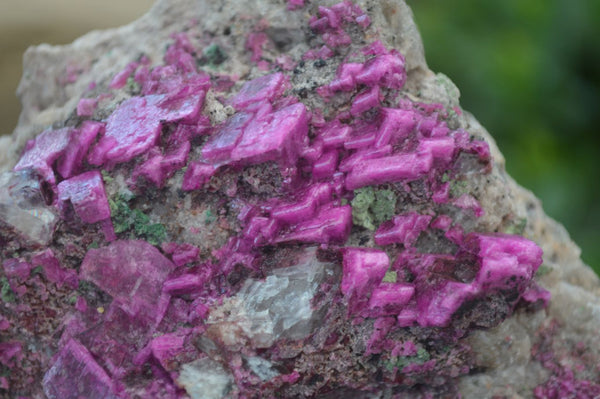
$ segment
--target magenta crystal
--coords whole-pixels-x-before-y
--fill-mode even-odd
[[[213,133],[208,141],[202,149],[202,156],[207,160],[211,162],[221,162],[229,160],[231,152],[239,141],[243,133],[245,128],[253,117],[252,113],[238,112],[231,117]]]
[[[451,161],[455,151],[456,146],[452,137],[446,137],[426,138],[420,140],[417,150],[419,152],[431,152],[434,160],[438,160],[445,164]]]
[[[83,160],[87,153],[91,145],[95,140],[98,134],[103,131],[104,127],[103,123],[92,121],[85,121],[80,128],[76,129],[72,133],[71,139],[67,147],[63,156],[58,160],[56,169],[63,178],[67,179],[73,176],[81,169]]]
[[[98,365],[88,350],[75,340],[69,340],[69,342],[61,349],[52,366],[44,375],[43,384],[44,392],[49,399],[79,399],[83,397],[90,399],[117,399],[114,384],[104,369]]]
[[[252,164],[270,161],[280,161],[286,164],[294,164],[299,156],[299,148],[308,131],[308,113],[303,103],[297,103],[278,110],[263,118],[257,116],[247,125],[239,142],[231,153],[231,159],[246,164]]]
[[[182,189],[188,191],[199,189],[203,187],[210,179],[215,173],[217,169],[217,167],[213,165],[202,162],[191,162],[188,166],[183,179]]]
[[[356,165],[348,174],[346,180],[346,188],[349,190],[354,190],[365,186],[390,182],[394,182],[402,180],[407,181],[415,180],[425,175],[431,170],[433,160],[431,152],[425,152],[423,153],[407,153],[369,160]]]
[[[189,141],[185,140],[175,144],[163,153],[160,149],[156,148],[149,152],[148,159],[135,169],[132,176],[134,179],[141,175],[156,185],[161,188],[164,184],[166,179],[172,176],[174,172],[184,167],[186,164],[191,145]]]
[[[393,50],[390,53],[377,56],[368,61],[360,72],[356,74],[355,78],[357,83],[369,86],[379,85],[386,88],[395,89],[401,89],[406,79],[406,73],[404,69],[404,58],[397,51]]]
[[[173,262],[177,266],[181,266],[194,261],[198,258],[199,252],[199,248],[193,245],[185,243],[184,244],[170,243],[166,243],[162,245],[163,252],[170,254]]]
[[[479,292],[478,288],[474,285],[452,281],[446,281],[437,286],[433,287],[429,291],[418,296],[417,301],[417,311],[416,320],[420,326],[424,327],[437,326],[443,326],[447,325],[452,316],[465,301],[474,298]]]
[[[346,241],[349,235],[352,224],[352,211],[350,206],[343,206],[339,207],[324,207],[320,209],[314,218],[299,223],[292,227],[292,231],[279,237],[274,241],[279,243],[295,241],[310,243],[321,243],[326,244],[331,242],[336,243],[342,243]]]
[[[20,159],[13,169],[17,171],[31,168],[37,171],[45,181],[54,184],[56,180],[54,172],[52,168],[53,164],[66,150],[70,142],[72,129],[67,128],[56,130],[47,130],[38,135],[34,140],[30,140],[27,144],[24,152]]]
[[[355,248],[347,247],[342,250],[343,256],[343,275],[341,285],[341,290],[348,302],[348,308],[350,313],[354,313],[359,312],[367,306],[369,301],[369,296],[375,287],[379,286],[389,267],[389,259],[386,253],[379,250],[367,248]]]
[[[23,357],[23,352],[22,354],[23,344],[18,341],[8,341],[6,342],[0,342],[0,364],[1,364],[9,368],[9,369],[14,367],[22,361]]]
[[[373,86],[371,89],[357,95],[352,103],[351,112],[352,116],[357,116],[371,109],[379,106],[382,98],[380,91],[379,86]]]
[[[61,287],[65,282],[73,289],[78,288],[78,281],[76,272],[71,269],[67,269],[63,268],[51,249],[47,249],[33,256],[30,263],[35,267],[41,266],[47,279],[51,282],[55,283]]]
[[[382,246],[389,245],[393,243],[402,243],[406,247],[413,245],[419,236],[419,234],[427,228],[432,217],[428,215],[420,215],[414,212],[404,215],[396,215],[391,222],[384,223],[374,234],[375,244]]]
[[[88,117],[92,117],[97,106],[98,100],[94,98],[81,98],[77,105],[77,116]]]
[[[413,130],[417,124],[418,116],[414,111],[400,109],[386,108],[383,111],[383,120],[379,129],[375,143],[375,147],[382,147],[389,144],[394,144],[399,141],[405,139]]]
[[[166,292],[172,295],[179,295],[188,294],[192,293],[197,292],[201,289],[206,282],[203,276],[194,274],[184,274],[180,276],[166,281],[165,282],[163,288],[164,292]]]
[[[411,284],[395,283],[389,283],[383,282],[372,291],[369,301],[368,310],[366,313],[371,317],[376,317],[398,315],[405,305],[410,301],[413,296],[416,288]]]
[[[295,202],[291,204],[280,205],[272,209],[271,214],[272,217],[280,221],[291,224],[296,224],[313,217],[318,206],[322,205],[331,200],[332,193],[332,189],[331,185],[324,183],[313,185],[310,189],[305,192],[300,194],[300,198]]]
[[[103,182],[101,175],[98,171],[90,171],[63,181],[58,184],[58,206],[63,216],[68,212],[70,204],[79,218],[86,223],[94,223],[111,218],[110,209]]]
[[[83,260],[80,270],[80,278],[92,282],[112,296],[129,314],[134,315],[140,313],[143,317],[153,320],[159,320],[164,313],[160,296],[163,284],[169,274],[176,267],[153,246],[144,241],[124,241],[120,240],[112,243],[108,246],[97,249],[90,249]]]
[[[16,278],[22,281],[25,281],[29,277],[32,267],[30,263],[19,260],[19,259],[14,258],[12,259],[8,259],[3,261],[2,265],[4,270],[5,275],[10,278]]]
[[[123,102],[109,118],[107,124],[105,133],[90,153],[88,159],[89,163],[93,165],[101,165],[108,161],[116,163],[128,161],[150,149],[156,143],[161,131],[161,122],[162,112],[158,107],[158,103],[165,97],[157,95],[142,97],[133,97]]]
[[[320,157],[313,165],[312,171],[312,175],[314,179],[319,180],[326,178],[330,178],[335,173],[338,162],[339,157],[337,151],[329,151]]]
[[[245,83],[237,94],[230,100],[230,104],[237,109],[249,108],[252,105],[264,101],[271,102],[282,95],[286,88],[287,82],[285,75],[281,73],[275,73],[260,77]]]

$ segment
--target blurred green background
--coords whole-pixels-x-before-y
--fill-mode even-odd
[[[543,201],[546,212],[566,226],[573,238],[582,248],[583,259],[600,274],[600,137],[598,130],[600,123],[600,0],[406,0],[413,9],[424,40],[428,62],[432,69],[447,74],[460,88],[462,106],[473,113],[492,134],[506,157],[508,170],[520,184],[530,189]],[[28,45],[46,42],[54,44],[68,43],[89,30],[121,25],[136,18],[150,8],[154,0],[107,0],[101,1],[61,0],[0,0],[0,134],[12,131],[17,121],[19,106],[14,93],[20,78],[21,56]]]
[[[522,185],[532,190],[542,200],[546,213],[565,225],[574,240],[582,249],[582,259],[600,273],[600,1],[586,0],[407,0],[413,10],[425,44],[427,60],[431,70],[446,73],[461,90],[461,105],[475,115],[494,137],[505,156],[508,172]]]

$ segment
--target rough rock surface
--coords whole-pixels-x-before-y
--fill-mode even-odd
[[[468,191],[474,195],[485,212],[472,229],[479,231],[503,231],[523,227],[522,234],[537,243],[543,250],[544,266],[535,278],[553,294],[548,307],[539,309],[521,308],[494,328],[475,330],[464,340],[471,346],[474,357],[469,374],[456,377],[458,391],[467,398],[518,397],[559,397],[568,393],[585,397],[589,387],[581,381],[595,381],[600,375],[600,347],[598,335],[600,328],[600,280],[579,258],[579,250],[562,227],[544,214],[540,202],[528,191],[518,186],[504,171],[504,159],[487,131],[466,111],[452,118],[453,129],[463,128],[475,137],[483,137],[491,147],[492,173],[469,175]],[[61,128],[76,120],[75,111],[81,98],[102,92],[116,75],[143,54],[153,61],[162,59],[166,43],[171,42],[171,34],[194,27],[227,43],[229,61],[223,72],[241,77],[257,72],[242,61],[246,51],[244,33],[262,17],[269,36],[283,38],[276,42],[277,50],[298,58],[308,49],[311,38],[305,36],[306,10],[289,12],[284,1],[268,0],[236,1],[160,0],[148,14],[130,25],[114,30],[90,33],[68,46],[53,47],[44,45],[29,49],[24,58],[25,69],[19,90],[23,108],[19,124],[12,137],[0,138],[0,163],[2,171],[13,167],[26,142],[48,127]],[[409,8],[400,0],[360,0],[355,3],[368,13],[372,23],[367,35],[378,32],[385,47],[398,49],[405,57],[407,78],[404,90],[416,101],[442,104],[449,108],[459,106],[459,91],[446,76],[431,72],[425,62],[423,46]],[[214,124],[225,120],[232,111],[208,95],[206,102],[207,113]],[[90,353],[70,341],[60,359],[87,358]],[[314,84],[320,86],[327,83],[321,76],[331,76],[333,66],[324,66],[322,70],[307,64],[314,76]],[[212,362],[204,358],[187,367],[188,379]],[[227,393],[230,376],[218,375],[216,392]],[[100,107],[96,119],[105,119],[112,110]],[[95,369],[94,380],[106,381],[106,376]],[[215,235],[213,241],[222,245],[226,238]],[[211,341],[199,346],[210,352]],[[171,293],[176,293],[180,286],[178,280]],[[114,310],[114,321],[118,324],[118,311]],[[333,1],[321,1],[322,5],[332,5]],[[265,375],[272,377],[270,370],[267,365]],[[305,9],[316,9],[314,2]],[[521,220],[526,220],[525,226],[519,226]],[[200,248],[202,239],[195,238]],[[261,364],[259,359],[248,364]],[[68,285],[68,276],[61,279]]]

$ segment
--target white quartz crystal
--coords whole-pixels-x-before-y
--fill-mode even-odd
[[[311,334],[323,316],[323,311],[313,308],[312,300],[321,284],[327,276],[334,273],[334,264],[319,262],[316,257],[316,248],[311,248],[306,250],[297,264],[290,267],[275,269],[263,280],[248,279],[239,292],[233,297],[224,302],[222,306],[211,311],[209,320],[210,330],[224,343],[231,346],[239,344],[245,339],[249,339],[257,347],[270,347],[277,339],[288,339],[295,340],[302,339]]]
[[[273,366],[271,362],[267,360],[257,356],[247,358],[247,362],[248,366],[252,371],[255,374],[264,381],[267,381],[279,375],[277,371],[273,369]]]
[[[189,396],[193,399],[220,399],[225,397],[231,389],[233,379],[230,373],[225,370],[220,364],[208,358],[203,358],[187,364],[183,364],[177,383],[184,388]]]
[[[11,226],[25,238],[39,244],[45,245],[51,240],[57,218],[51,207],[47,206],[43,197],[39,181],[34,177],[30,171],[21,171],[17,172],[5,172],[0,174],[0,220]]]

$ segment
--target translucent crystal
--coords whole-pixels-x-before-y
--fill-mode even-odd
[[[226,345],[236,345],[242,337],[249,339],[258,347],[270,347],[277,339],[302,339],[312,333],[322,317],[322,312],[313,308],[311,302],[319,286],[327,276],[333,274],[333,264],[319,262],[316,257],[316,248],[307,249],[295,266],[276,269],[264,280],[248,280],[236,296],[211,313],[208,323],[212,324],[211,329]]]
[[[52,237],[57,218],[51,207],[47,206],[43,188],[35,172],[28,169],[22,171],[12,172],[7,172],[0,174],[0,220],[11,226],[26,237],[36,243],[44,245],[48,243]]]
[[[220,399],[225,397],[229,391],[233,380],[231,375],[218,363],[208,358],[203,358],[187,364],[183,365],[181,372],[177,381],[179,385],[183,387],[192,399]]]
[[[271,362],[258,356],[254,356],[247,358],[247,363],[250,369],[260,378],[264,381],[267,381],[279,375],[280,375],[277,371],[273,369],[273,366]]]
[[[44,377],[43,384],[44,392],[49,399],[59,399],[80,398],[84,397],[92,399],[106,398],[107,399],[118,398],[114,393],[113,383],[105,371],[96,362],[88,350],[75,340],[70,340],[60,352],[53,365],[46,373]]]

